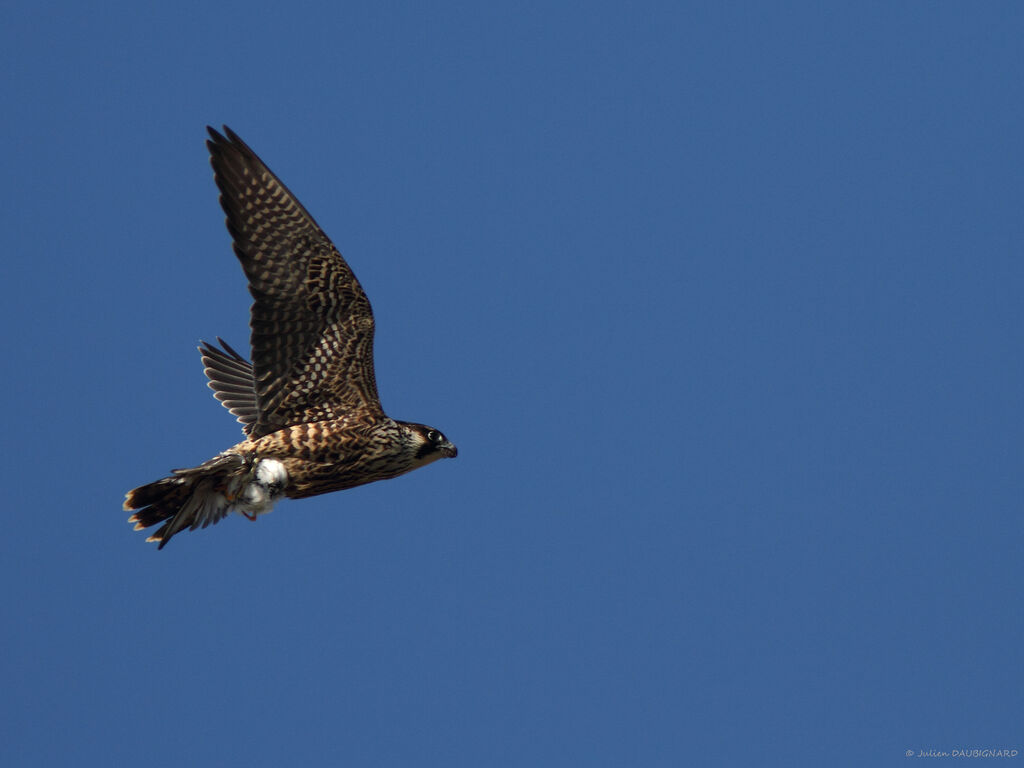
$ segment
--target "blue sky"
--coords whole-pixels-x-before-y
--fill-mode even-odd
[[[293,765],[452,766],[906,765],[905,751],[1023,747],[1022,503],[1024,11],[1019,3],[167,3],[12,3],[0,28],[3,170],[5,491],[0,679],[0,761],[5,765]],[[237,516],[158,551],[125,523],[123,492],[232,446],[241,432],[205,388],[195,344],[218,335],[246,347],[249,297],[225,229],[203,143],[207,123],[234,128],[290,186],[347,257],[375,306],[378,387],[389,414],[438,426],[459,445],[459,457],[388,482],[282,505],[254,525]]]

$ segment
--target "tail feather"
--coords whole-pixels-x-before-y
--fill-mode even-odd
[[[158,549],[162,549],[174,535],[185,529],[204,528],[223,519],[232,509],[232,495],[249,469],[245,458],[236,454],[223,454],[195,468],[173,470],[172,475],[132,490],[126,496],[123,509],[135,512],[127,519],[138,531],[162,523],[157,531],[148,537],[147,541],[159,543]]]

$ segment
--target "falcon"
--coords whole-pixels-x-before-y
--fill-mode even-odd
[[[455,458],[458,449],[437,429],[421,424],[395,420],[384,414],[377,391],[373,360],[374,319],[368,299],[346,261],[303,206],[245,142],[224,125],[223,134],[210,127],[207,144],[227,226],[253,298],[250,321],[251,363],[218,337],[218,345],[202,342],[198,350],[213,394],[240,422],[246,439],[195,468],[173,470],[169,476],[128,492],[123,506],[137,531],[163,523],[147,540],[163,548],[178,532],[206,527],[237,511],[252,521],[269,512],[282,496],[296,499],[332,492],[398,476],[442,458]]]

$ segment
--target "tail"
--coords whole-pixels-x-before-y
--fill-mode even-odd
[[[150,542],[159,542],[158,549],[162,549],[174,535],[185,529],[204,528],[219,521],[232,511],[234,498],[250,469],[248,460],[237,454],[222,454],[194,468],[173,470],[172,475],[128,492],[123,507],[127,511],[134,511],[127,521],[135,524],[135,530],[141,530],[163,522],[162,526],[146,539]]]

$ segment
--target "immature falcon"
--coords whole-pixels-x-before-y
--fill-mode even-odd
[[[170,476],[128,492],[124,505],[136,530],[164,523],[149,539],[163,548],[174,535],[185,529],[204,528],[236,510],[251,520],[270,511],[279,497],[302,498],[392,478],[442,458],[456,457],[457,449],[440,431],[424,425],[394,420],[384,414],[376,388],[373,361],[374,322],[369,301],[345,260],[298,200],[241,139],[225,126],[223,135],[209,127],[208,149],[228,228],[254,300],[250,313],[252,364],[219,338],[220,347],[203,342],[199,349],[213,395],[242,423],[246,439],[196,468],[174,470]]]

